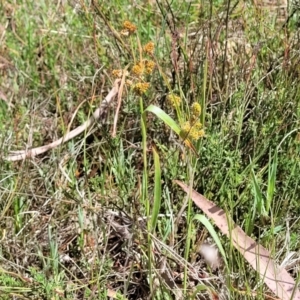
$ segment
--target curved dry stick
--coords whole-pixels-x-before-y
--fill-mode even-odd
[[[78,127],[71,131],[61,138],[47,145],[27,150],[17,151],[11,151],[11,154],[4,159],[10,161],[16,161],[34,157],[56,147],[70,140],[84,131],[88,128],[97,120],[101,117],[106,110],[113,99],[118,93],[120,80],[115,80],[114,86],[102,102],[100,106],[87,121]]]

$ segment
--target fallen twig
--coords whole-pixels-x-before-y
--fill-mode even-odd
[[[16,161],[34,157],[41,154],[62,144],[70,140],[83,132],[88,128],[105,113],[107,109],[111,102],[118,93],[119,89],[120,80],[116,80],[113,87],[106,97],[102,102],[100,106],[87,121],[78,127],[73,130],[69,132],[64,136],[57,140],[47,145],[31,149],[18,151],[11,151],[10,155],[4,158],[9,161]]]

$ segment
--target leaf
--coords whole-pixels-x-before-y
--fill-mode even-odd
[[[217,246],[223,258],[226,265],[227,267],[228,265],[228,264],[225,252],[220,240],[214,228],[207,218],[204,215],[196,214],[193,219],[193,220],[197,220],[201,222],[206,228],[209,232]]]
[[[160,108],[156,106],[152,105],[151,105],[147,107],[144,112],[148,111],[153,113],[154,114],[159,118],[168,126],[179,136],[183,139],[185,144],[198,156],[197,152],[194,146],[189,139],[185,138],[182,137],[181,130],[180,126],[167,114]]]
[[[175,182],[187,193],[189,194],[194,203],[206,213],[208,217],[214,220],[216,226],[220,229],[222,233],[229,237],[235,247],[244,257],[249,263],[259,274],[271,291],[283,300],[300,300],[300,292],[296,285],[294,280],[285,269],[278,266],[270,256],[270,254],[267,249],[255,242],[253,239],[246,235],[242,229],[234,223],[230,216],[226,215],[224,211],[206,198],[195,191],[190,189],[188,186],[180,181],[176,180]]]
[[[159,156],[155,147],[153,147],[154,165],[155,172],[154,191],[154,200],[152,213],[151,222],[152,227],[150,228],[154,231],[156,227],[158,215],[161,205],[161,172]]]
[[[176,133],[179,135],[180,133],[180,128],[178,124],[167,114],[160,108],[156,106],[152,105],[151,105],[147,107],[145,111],[147,111],[151,112],[157,116],[159,118],[167,125]]]
[[[268,185],[267,190],[266,205],[266,209],[267,213],[269,213],[275,190],[276,173],[277,169],[278,157],[278,151],[276,148],[273,161],[271,163],[271,153],[270,156],[269,166],[268,175]]]
[[[252,167],[251,171],[251,175],[254,189],[255,202],[255,206],[257,208],[260,215],[266,215],[264,200],[262,192],[260,188],[259,187],[258,181],[253,169]],[[254,220],[254,216],[253,214],[253,218]],[[255,207],[254,209],[255,212]]]

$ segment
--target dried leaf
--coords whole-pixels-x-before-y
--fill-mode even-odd
[[[228,236],[232,241],[235,247],[261,276],[261,277],[273,293],[283,300],[300,300],[300,292],[296,285],[294,280],[285,269],[278,266],[270,256],[268,250],[261,246],[248,236],[245,233],[240,227],[236,225],[224,211],[206,198],[190,188],[185,184],[176,180],[175,182],[187,193],[188,193],[197,206],[202,209],[207,216],[215,221],[215,225],[220,229],[222,233]]]

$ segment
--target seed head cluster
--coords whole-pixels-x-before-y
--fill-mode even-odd
[[[198,102],[194,102],[191,107],[191,119],[195,120],[199,118],[201,113],[201,106]]]
[[[130,77],[125,80],[126,85],[131,87],[136,94],[140,96],[144,94],[148,91],[150,84],[147,80],[147,76],[152,74],[156,66],[155,62],[153,61],[154,57],[155,46],[153,42],[150,41],[142,47],[142,53],[139,53],[141,58],[132,66],[130,74],[127,70],[125,75],[124,70],[118,69],[112,71],[112,75],[117,78],[122,78],[124,75]],[[201,106],[198,102],[194,102],[190,108],[190,115],[189,120],[182,123],[181,126],[180,136],[184,139],[185,142],[198,140],[205,135],[203,126],[199,120],[201,113]],[[166,96],[167,104],[173,108],[178,112],[182,102],[181,97],[172,92]],[[125,21],[121,30],[121,34],[124,36],[130,36],[137,30],[137,26],[129,21]]]
[[[146,92],[148,89],[150,85],[150,83],[144,82],[139,82],[134,85],[134,90],[138,95],[142,95],[142,94],[146,93]]]
[[[123,74],[123,70],[121,69],[116,69],[112,71],[112,75],[116,78],[122,78]],[[125,76],[128,76],[129,74],[129,73],[127,70],[125,73]]]
[[[147,82],[147,76],[151,75],[154,70],[156,65],[154,61],[150,59],[143,58],[132,66],[130,74],[125,74],[130,76],[132,78],[126,80],[125,82],[127,86],[131,86],[135,92],[139,95],[146,93],[150,86],[150,83]],[[137,26],[129,21],[125,21],[122,28],[121,33],[122,35],[127,36],[131,35],[137,30]],[[150,41],[144,45],[142,49],[144,54],[149,57],[153,58],[155,47],[154,42]],[[123,71],[119,69],[112,71],[112,75],[117,78],[121,78],[123,74]]]
[[[152,74],[153,71],[155,67],[155,63],[153,61],[149,60],[145,60],[145,71],[147,75],[148,73],[148,75]]]
[[[143,48],[144,52],[149,55],[153,55],[154,51],[154,43],[152,42],[148,42]]]
[[[199,118],[201,114],[201,106],[199,103],[195,102],[191,105],[191,112],[189,121],[184,122],[181,126],[181,136],[185,139],[189,139],[195,141],[199,140],[199,139],[205,135],[204,131],[203,126],[199,120]]]
[[[170,106],[174,108],[179,107],[179,106],[181,102],[181,98],[178,96],[172,93],[170,93],[166,98],[167,102]]]
[[[138,63],[132,67],[132,74],[137,77],[140,77],[144,72],[145,67],[143,63],[144,62],[140,62]]]
[[[128,36],[134,33],[137,29],[137,27],[129,21],[128,20],[123,23],[123,29],[121,30],[121,34],[125,36]]]
[[[192,123],[189,121],[185,122],[181,125],[181,136],[185,139],[189,139],[194,141],[198,141],[197,140],[205,135],[205,133],[202,127],[202,124],[198,121],[194,122],[196,123]]]

